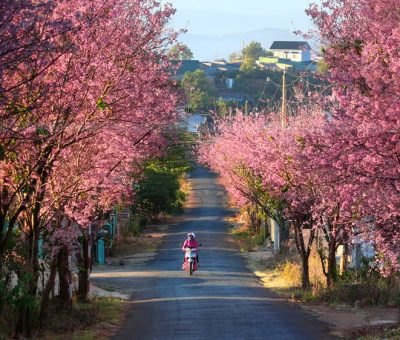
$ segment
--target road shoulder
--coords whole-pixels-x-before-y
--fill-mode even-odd
[[[272,250],[260,250],[251,252],[243,251],[241,252],[247,263],[248,268],[256,275],[259,280],[261,285],[278,295],[299,306],[304,310],[329,325],[332,334],[347,339],[360,339],[366,337],[365,339],[381,339],[384,334],[388,334],[387,339],[400,339],[400,327],[399,329],[400,316],[399,309],[386,307],[356,307],[343,304],[333,305],[321,303],[313,303],[301,301],[298,297],[295,290],[289,288],[287,284],[275,271],[272,266],[268,266],[268,261],[272,262],[275,255]]]

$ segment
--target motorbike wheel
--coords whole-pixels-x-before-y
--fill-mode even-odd
[[[193,272],[193,262],[190,262],[189,267],[189,276],[192,276]]]

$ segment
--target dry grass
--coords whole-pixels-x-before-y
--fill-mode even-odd
[[[251,236],[246,226],[242,225],[243,226],[236,227],[232,227],[230,231],[231,235],[232,235],[239,245],[241,251],[251,251]]]
[[[92,340],[107,339],[115,332],[122,323],[127,306],[126,302],[121,299],[97,297],[87,304],[76,303],[71,310],[51,313],[47,323],[47,329],[45,333],[38,335],[39,338],[47,340],[62,340],[79,339]]]
[[[131,237],[117,241],[113,244],[113,257],[122,257],[131,255],[139,253],[145,253],[152,252],[156,251],[161,242],[161,238],[152,237],[146,236],[140,236],[136,237]]]
[[[309,270],[310,280],[312,287],[313,290],[316,294],[319,290],[327,288],[326,287],[326,278],[323,272],[320,258],[318,254],[315,245],[312,249],[309,259]]]
[[[400,338],[400,328],[396,328],[394,329],[390,329],[377,332],[379,334],[359,337],[356,339],[361,340],[379,340],[383,339],[388,340],[399,340]]]
[[[301,278],[302,274],[301,271],[301,267],[298,263],[294,262],[287,261],[282,265],[280,266],[274,271],[278,272],[279,275],[287,287],[299,288],[301,285]]]
[[[277,293],[283,297],[291,299],[307,301],[317,299],[321,291],[325,291],[325,277],[322,271],[321,264],[317,253],[314,249],[310,256],[309,262],[310,270],[310,279],[312,287],[312,290],[305,292],[301,289],[301,285],[302,271],[300,258],[296,252],[290,252],[287,254],[281,254],[277,253],[274,257],[264,261],[259,261],[251,263],[251,266],[256,275],[260,278],[266,288],[270,289]]]
[[[182,176],[179,181],[180,183],[180,190],[184,192],[187,198],[187,195],[189,195],[192,189],[192,184],[188,179],[186,176]]]
[[[389,306],[400,305],[400,276],[396,276],[389,280],[381,277],[368,274],[367,278],[362,278],[360,273],[349,271],[348,276],[340,279],[332,289],[328,290],[318,254],[314,249],[309,258],[311,290],[305,292],[301,288],[301,269],[300,260],[297,254],[282,255],[277,253],[273,258],[259,261],[251,260],[249,264],[251,269],[259,278],[265,287],[282,297],[301,303],[303,307],[311,311],[327,323],[343,337],[347,339],[373,340],[382,339],[400,339],[400,330],[396,321],[400,319],[397,313],[398,309]],[[356,300],[358,308],[354,308]],[[390,320],[392,324],[386,324]],[[245,256],[250,260],[250,256]]]

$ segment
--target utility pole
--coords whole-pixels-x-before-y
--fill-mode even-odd
[[[248,116],[249,112],[248,107],[248,102],[246,98],[244,109],[244,115],[247,116]]]
[[[286,125],[286,119],[287,121],[286,112],[286,105],[287,107],[286,100],[286,69],[283,70],[282,81],[282,102],[281,115],[280,120],[281,118],[281,125],[283,129]]]

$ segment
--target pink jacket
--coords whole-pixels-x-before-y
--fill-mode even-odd
[[[185,248],[194,248],[198,249],[198,243],[195,239],[191,240],[186,239],[183,244],[182,246],[182,250],[185,250]]]

